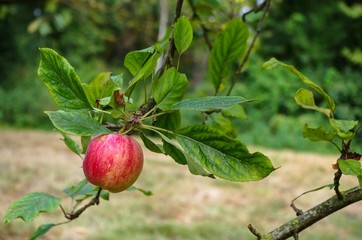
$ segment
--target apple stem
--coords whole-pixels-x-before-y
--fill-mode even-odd
[[[99,187],[97,194],[92,198],[90,202],[85,205],[81,208],[75,211],[73,211],[70,213],[66,213],[61,205],[60,206],[60,207],[62,210],[65,217],[66,218],[71,221],[79,217],[85,210],[91,206],[96,205],[98,205],[100,202],[100,200],[99,200],[102,189],[102,188]]]

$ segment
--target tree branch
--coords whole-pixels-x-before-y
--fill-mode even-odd
[[[249,229],[252,229],[252,233],[260,240],[281,240],[286,239],[290,237],[297,237],[298,234],[315,223],[335,212],[350,205],[354,203],[362,200],[362,191],[359,187],[355,187],[341,193],[344,195],[343,200],[339,200],[336,195],[316,206],[307,211],[285,224],[266,234],[261,234],[253,227],[249,224]]]
[[[99,200],[102,189],[103,188],[99,188],[97,193],[94,198],[92,198],[90,202],[85,205],[81,208],[76,211],[72,211],[71,213],[66,213],[61,205],[60,206],[62,210],[65,217],[66,218],[71,221],[77,218],[88,208],[94,205],[98,205],[100,202],[100,200]]]

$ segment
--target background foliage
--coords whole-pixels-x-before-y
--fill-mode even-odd
[[[240,76],[239,83],[231,95],[239,95],[249,98],[261,98],[264,102],[256,102],[245,107],[247,119],[235,122],[242,134],[238,137],[249,143],[272,147],[308,150],[328,151],[332,148],[322,148],[320,143],[317,150],[301,133],[303,124],[309,120],[318,118],[323,123],[323,117],[300,108],[291,100],[300,84],[292,75],[281,69],[272,71],[259,71],[263,62],[273,56],[285,62],[292,64],[324,88],[338,104],[335,115],[341,119],[345,118],[362,120],[360,93],[362,89],[361,73],[362,63],[362,34],[362,15],[358,1],[296,1],[274,0],[272,6],[255,49],[245,71]],[[71,4],[65,0],[48,0],[29,3],[23,1],[0,5],[0,75],[0,124],[13,127],[40,128],[51,128],[44,110],[55,109],[45,89],[37,78],[36,71],[39,61],[38,47],[47,47],[55,49],[68,59],[75,68],[82,81],[90,81],[98,71],[112,71],[116,74],[122,65],[126,53],[132,50],[142,49],[157,41],[160,11],[159,0],[141,1],[122,0],[92,1],[80,0]],[[193,25],[195,33],[191,49],[183,59],[182,70],[190,75],[193,92],[187,93],[196,97],[205,92],[213,92],[210,88],[201,84],[206,75],[205,71],[208,53],[201,35],[201,27],[194,20]],[[216,30],[225,27],[216,23],[226,21],[229,16],[238,14],[256,3],[252,1],[191,0],[201,11],[199,16],[204,24],[209,30],[209,36],[213,42]],[[246,20],[251,32],[255,31],[255,21],[260,15],[252,13],[246,16]],[[169,22],[172,20],[173,1],[167,1]],[[202,116],[190,114],[185,122],[199,120]],[[190,6],[186,4],[184,12],[192,18]],[[215,6],[223,11],[214,11]]]

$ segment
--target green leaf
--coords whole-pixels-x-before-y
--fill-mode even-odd
[[[307,124],[305,124],[303,128],[303,137],[307,138],[312,141],[325,141],[332,142],[333,138],[334,138],[335,134],[333,131],[326,132],[326,131],[323,127],[315,128],[309,128]]]
[[[295,100],[297,103],[299,105],[304,108],[319,111],[327,115],[327,117],[330,117],[331,115],[331,110],[329,109],[323,108],[316,106],[313,94],[310,90],[304,89],[302,88],[298,90],[295,96]]]
[[[112,95],[113,91],[114,91],[119,88],[112,80],[111,77],[111,72],[103,72],[99,74],[85,87],[87,97],[88,97],[89,102],[93,107],[97,107],[98,109],[98,104],[99,106],[101,100]]]
[[[166,70],[162,76],[156,81],[154,88],[154,98],[156,102],[158,107],[162,110],[169,110],[173,104],[181,100],[188,87],[188,81],[185,74],[178,73],[175,68],[171,68]]]
[[[222,112],[223,116],[228,117],[232,117],[242,119],[247,119],[247,116],[243,107],[244,106],[238,105],[234,105],[230,107],[222,110]]]
[[[128,53],[125,58],[125,67],[127,67],[133,76],[134,76],[130,83],[125,93],[126,96],[130,96],[136,84],[140,79],[144,79],[148,77],[154,70],[157,64],[157,60],[161,55],[160,49],[156,49],[152,47],[146,49],[132,52]]]
[[[91,139],[91,136],[81,136],[81,141],[82,149],[81,153],[84,154],[86,153],[89,143]]]
[[[246,102],[256,101],[256,99],[246,99],[242,97],[238,96],[209,96],[205,97],[192,99],[187,99],[179,102],[172,105],[172,109],[187,110],[208,111],[214,109],[224,109],[229,108],[237,104],[238,104]]]
[[[32,234],[29,238],[29,240],[34,240],[41,236],[42,236],[47,233],[50,229],[58,225],[54,224],[43,224],[41,225],[40,225],[38,229],[34,232]]]
[[[347,175],[360,176],[362,175],[361,163],[359,161],[352,159],[348,159],[346,160],[338,160],[338,165],[341,170],[343,174]]]
[[[208,64],[208,78],[214,86],[216,93],[220,91],[223,83],[223,79],[227,76],[236,62],[243,57],[247,44],[248,35],[248,31],[247,26],[243,23],[241,19],[235,18],[228,23],[225,30],[218,36],[213,46]]]
[[[193,32],[191,24],[187,17],[183,16],[181,16],[177,21],[174,26],[174,43],[178,52],[180,55],[185,51],[186,51],[192,42],[193,36]]]
[[[114,84],[120,89],[122,89],[123,85],[123,74],[118,74],[120,75],[112,75],[111,78]]]
[[[209,172],[214,175],[228,180],[245,182],[246,181],[256,181],[264,178],[275,170],[270,160],[265,156],[259,152],[251,154],[243,143],[237,140],[230,138],[213,128],[204,125],[183,128],[177,132],[176,137],[186,155],[196,163],[204,167]]]
[[[14,219],[19,218],[23,219],[27,223],[31,222],[41,213],[54,211],[60,204],[60,198],[56,197],[43,193],[38,192],[34,192],[26,195],[14,202],[10,205],[5,216],[3,220],[4,223],[7,223]]]
[[[314,90],[322,95],[328,104],[329,108],[329,110],[330,108],[332,115],[335,109],[335,104],[333,100],[321,87],[310,80],[296,69],[294,66],[283,63],[274,58],[271,58],[271,59],[263,64],[263,69],[273,69],[278,66],[282,66],[298,77],[302,82],[310,87]]]
[[[157,153],[163,153],[159,146],[152,141],[152,140],[145,136],[146,135],[142,132],[139,132],[139,134],[146,148],[151,151]]]
[[[168,132],[167,136],[159,131],[153,128],[154,127],[150,127],[146,129],[148,129],[156,133],[161,137],[163,144],[163,148],[165,155],[169,155],[170,156],[178,163],[183,165],[187,163],[186,159],[183,153],[179,148],[168,136],[170,136],[172,132]],[[174,134],[172,133],[172,137],[174,137]]]
[[[342,120],[330,119],[330,122],[333,128],[337,130],[344,131],[342,132],[347,132],[351,130],[358,125],[358,121],[348,120]]]
[[[91,191],[93,194],[94,186],[90,184],[89,183],[86,178],[82,180],[78,184],[67,188],[63,190],[63,193],[67,195],[68,197],[72,198],[76,198],[77,196],[89,194]]]
[[[353,139],[355,134],[352,132],[353,128],[357,126],[358,125],[358,121],[348,120],[343,120],[329,119],[329,121],[331,125],[336,132],[339,137],[345,140],[349,139]]]
[[[168,130],[174,131],[178,129],[180,127],[181,123],[181,115],[179,111],[171,111],[158,116],[157,115],[155,122],[152,124],[155,126]],[[159,110],[160,112],[163,110]]]
[[[124,62],[124,66],[128,69],[133,76],[136,76],[138,73],[155,52],[155,48],[153,46],[145,49],[133,51],[126,54]],[[152,70],[151,72],[148,72],[148,74],[151,74]]]
[[[222,115],[222,113],[215,113],[211,115],[210,114],[206,123],[210,126],[216,129],[222,129],[223,133],[230,137],[235,138],[237,135],[237,133],[234,127],[232,122],[227,118]]]
[[[67,188],[63,190],[63,193],[67,195],[69,197],[76,200],[78,202],[80,202],[88,198],[96,195],[99,189],[99,187],[93,185],[88,182],[87,179],[81,180],[78,184]],[[102,190],[100,197],[105,200],[109,200],[109,192],[104,190]]]
[[[162,138],[163,142],[163,146],[165,153],[165,154],[170,156],[178,163],[183,165],[187,164],[190,172],[195,175],[207,176],[213,178],[214,178],[214,176],[208,172],[200,165],[192,160],[191,158],[187,157],[177,144],[171,140],[165,135],[159,131],[152,128],[148,129],[151,130],[155,132]],[[174,136],[174,134],[171,135]],[[169,134],[170,136],[170,131]]]
[[[166,155],[168,155],[178,163],[183,165],[187,164],[187,161],[182,151],[178,149],[178,148],[174,143],[172,144],[168,142],[163,140],[163,147]]]
[[[198,175],[213,178],[215,179],[215,176],[206,170],[203,166],[198,163],[197,163],[190,158],[186,156],[187,164],[188,164],[188,168],[191,174]]]
[[[88,136],[113,133],[103,126],[97,121],[91,117],[88,113],[81,111],[76,111],[66,112],[62,110],[57,111],[47,111],[45,112],[49,117],[54,126],[61,131],[66,133],[85,136]]]
[[[53,100],[57,105],[61,109],[67,110],[82,109],[90,109],[91,107],[88,102],[86,95],[83,89],[79,78],[75,72],[73,67],[69,64],[67,60],[51,49],[45,48],[40,48],[41,55],[41,59],[38,71],[38,75],[40,79],[46,86]]]
[[[61,132],[61,134],[62,134],[64,138],[63,140],[66,145],[71,151],[80,156],[80,155],[82,152],[79,145],[70,137],[65,133]]]

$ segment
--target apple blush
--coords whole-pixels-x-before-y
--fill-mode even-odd
[[[143,164],[143,152],[141,147],[138,142],[129,136],[114,133],[112,134],[101,135],[91,139],[83,163],[83,171],[88,181],[93,184],[111,192],[115,193],[123,191],[130,187],[138,178],[142,170]]]

